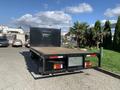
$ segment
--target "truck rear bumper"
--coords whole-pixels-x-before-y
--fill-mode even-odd
[[[65,75],[75,74],[79,73],[83,73],[83,71],[81,70],[77,70],[73,71],[67,71],[54,73],[50,74],[52,73],[48,74],[43,74],[45,75],[38,74],[33,73],[35,72],[30,72],[34,79],[40,79],[44,78],[53,77]]]

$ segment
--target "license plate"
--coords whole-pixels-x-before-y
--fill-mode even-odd
[[[81,57],[69,57],[68,61],[69,59],[68,64],[68,66],[72,67],[73,66],[82,66],[83,64],[83,58]]]

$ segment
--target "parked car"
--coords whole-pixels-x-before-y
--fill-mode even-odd
[[[14,40],[12,44],[13,48],[15,46],[18,47],[16,46],[21,47],[22,47],[22,41],[17,39],[18,40]]]
[[[5,38],[0,38],[0,47],[8,47],[9,45],[9,41]]]

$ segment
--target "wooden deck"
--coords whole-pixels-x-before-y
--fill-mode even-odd
[[[77,49],[72,49],[61,47],[32,47],[33,50],[34,48],[34,50],[43,54],[48,54],[46,55],[53,54],[75,54],[82,53],[80,54],[85,53],[89,53],[89,52]]]

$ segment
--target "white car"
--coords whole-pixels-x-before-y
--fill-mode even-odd
[[[20,40],[14,40],[12,44],[12,46],[18,46],[22,47],[22,41]]]

